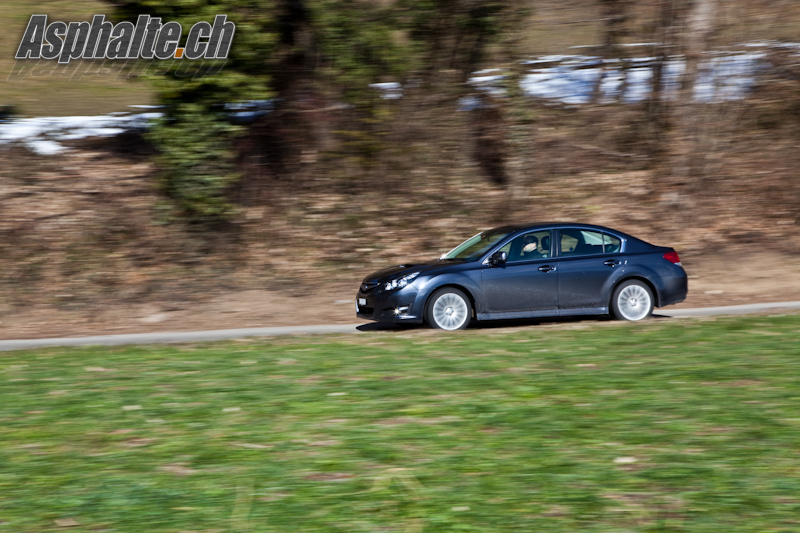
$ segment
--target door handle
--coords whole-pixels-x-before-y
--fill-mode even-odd
[[[612,260],[608,260],[604,262],[604,265],[608,266],[613,267],[621,263],[619,262],[621,261]]]
[[[552,271],[556,271],[556,267],[548,265],[545,265],[538,268],[538,270],[542,272],[548,273]]]

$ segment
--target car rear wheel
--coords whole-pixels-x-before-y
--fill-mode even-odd
[[[469,298],[460,290],[453,288],[445,288],[436,292],[429,300],[426,311],[426,316],[428,324],[435,329],[440,329],[452,331],[466,328],[470,322],[472,311]]]
[[[651,290],[644,282],[637,280],[629,280],[619,285],[614,292],[612,300],[612,310],[615,317],[620,320],[635,321],[643,320],[651,315],[654,307],[654,298]]]

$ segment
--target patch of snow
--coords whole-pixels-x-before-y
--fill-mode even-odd
[[[39,139],[33,139],[25,142],[25,146],[35,154],[48,156],[55,155],[65,150],[65,147],[55,141]]]
[[[66,149],[58,141],[75,140],[90,137],[114,136],[129,130],[147,127],[148,121],[161,117],[162,113],[150,113],[128,114],[113,113],[108,115],[90,116],[40,117],[19,119],[0,124],[0,145],[15,142],[21,142],[27,147],[36,153],[42,155],[54,155]]]
[[[370,87],[379,90],[382,94],[382,98],[387,99],[398,99],[402,97],[402,84],[395,82],[385,82],[381,83],[376,83],[370,84]]]
[[[601,102],[623,101],[629,103],[639,102],[649,97],[652,84],[652,62],[657,59],[649,56],[621,59],[603,59],[598,57],[582,55],[562,56],[543,56],[523,63],[531,68],[521,82],[521,87],[530,96],[572,104],[590,103],[599,82],[599,94]],[[710,102],[744,98],[751,87],[766,55],[764,52],[727,51],[715,51],[706,55],[699,67],[699,73],[693,96],[699,101]],[[685,69],[685,60],[679,56],[672,56],[667,60],[662,71],[664,92],[667,98],[675,98]],[[637,43],[637,47],[658,43]],[[748,43],[757,46],[767,45],[762,43]],[[791,43],[791,47],[798,48],[798,43]]]

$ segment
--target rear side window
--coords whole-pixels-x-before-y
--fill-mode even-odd
[[[604,240],[613,238],[617,243],[617,252],[619,248],[619,240],[608,235],[604,235],[603,232],[573,228],[560,229],[560,256],[567,257],[607,253],[609,250],[604,248]]]
[[[615,253],[621,251],[621,240],[614,236],[604,233],[603,236],[604,239],[605,253]]]

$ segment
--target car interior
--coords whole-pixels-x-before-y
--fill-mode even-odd
[[[560,256],[568,257],[572,256],[589,255],[619,252],[621,244],[621,240],[605,233],[586,230],[576,229],[562,229],[560,232]]]
[[[550,257],[551,244],[550,231],[539,231],[522,235],[514,239],[509,243],[502,247],[500,251],[505,251],[508,255],[507,262],[525,261],[539,259],[545,259]],[[537,244],[536,248],[530,247],[535,241]]]
[[[621,239],[601,232],[579,229],[568,229],[560,229],[560,256],[567,257],[619,252],[621,247]],[[539,259],[545,259],[551,257],[551,231],[545,230],[525,234],[517,237],[502,247],[499,251],[505,251],[508,256],[507,262],[515,262]],[[534,243],[534,237],[537,244],[536,249],[531,249],[530,245]]]

